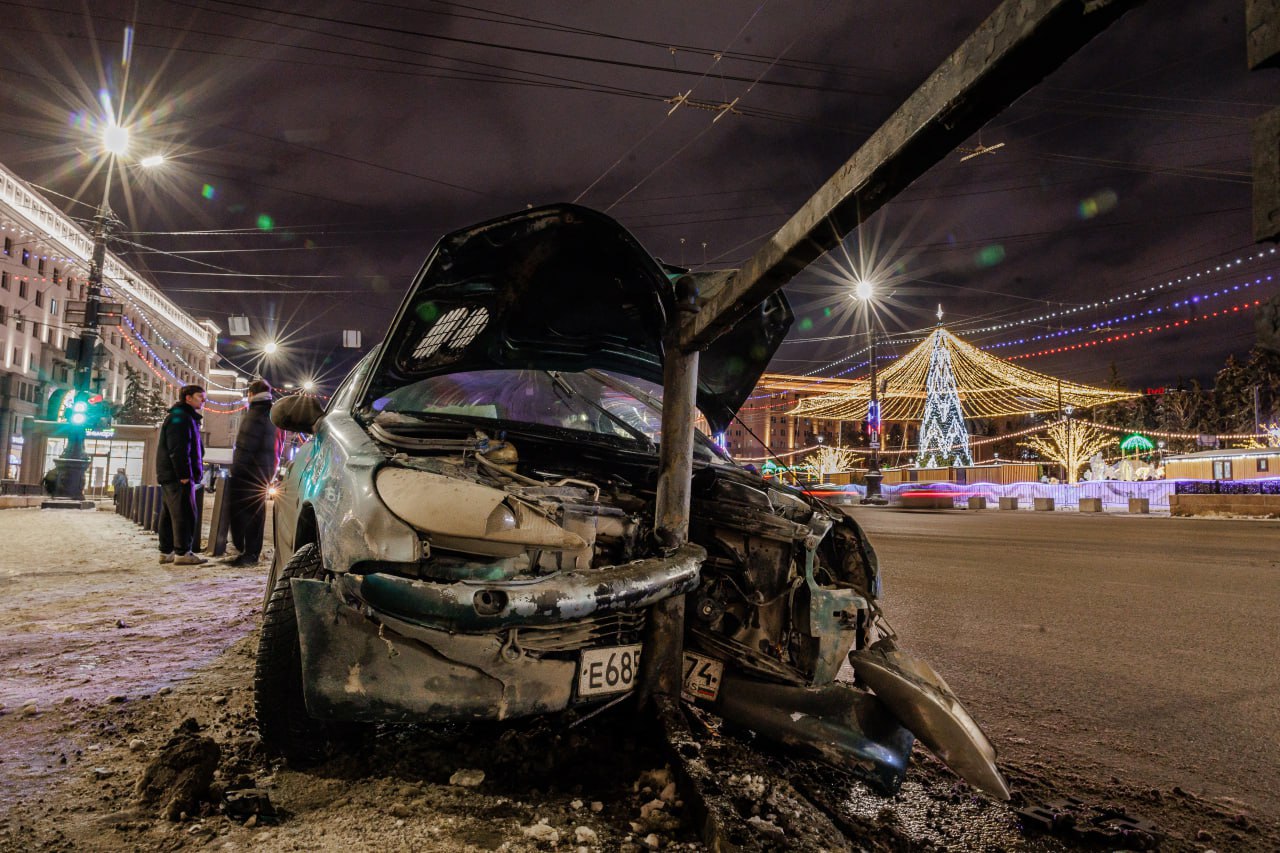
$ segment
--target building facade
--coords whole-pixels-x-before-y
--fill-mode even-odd
[[[12,171],[0,165],[0,407],[0,482],[38,484],[65,443],[51,422],[51,410],[73,384],[74,362],[67,355],[68,341],[79,336],[79,328],[67,320],[68,305],[85,300],[93,241],[88,232]],[[183,384],[198,384],[215,391],[240,387],[235,381],[213,383],[218,326],[191,317],[134,269],[108,251],[103,273],[104,301],[123,304],[119,325],[103,325],[92,390],[116,406],[123,404],[132,370],[145,387],[170,402]],[[87,489],[101,490],[116,468],[125,467],[132,483],[143,483],[147,467],[144,429],[129,429],[130,439],[117,439],[111,429],[89,437],[87,444],[92,460]],[[231,446],[238,406],[225,395],[205,410],[206,443],[211,446]]]

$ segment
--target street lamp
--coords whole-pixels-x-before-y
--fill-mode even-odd
[[[92,236],[93,246],[86,290],[85,312],[76,354],[73,384],[76,401],[87,399],[92,392],[93,376],[99,339],[99,322],[102,300],[102,286],[108,224],[110,217],[109,197],[117,158],[123,158],[128,152],[130,140],[127,128],[109,119],[102,133],[100,141],[108,159],[102,200],[95,214]],[[90,461],[85,451],[86,417],[77,419],[74,414],[69,420],[66,445],[62,454],[55,462],[57,474],[54,496],[55,502],[71,502],[85,509],[93,504],[84,501],[84,478]]]
[[[876,341],[872,324],[872,301],[874,297],[874,286],[870,279],[862,278],[855,284],[855,297],[863,302],[866,329],[869,342],[870,366],[869,380],[870,384],[870,393],[868,406],[867,427],[871,452],[866,477],[866,494],[860,503],[872,505],[884,505],[888,501],[881,495],[881,483],[883,476],[880,467],[879,456],[881,423],[878,398],[877,375]]]
[[[1071,404],[1067,404],[1064,408],[1066,423],[1066,432],[1067,446],[1065,455],[1067,459],[1067,465],[1071,466],[1066,472],[1066,482],[1069,484],[1075,482],[1075,478],[1076,450],[1073,445],[1071,420],[1074,408]]]

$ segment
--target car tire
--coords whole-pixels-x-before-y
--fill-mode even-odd
[[[330,750],[330,726],[323,721],[312,718],[307,712],[303,691],[300,643],[295,609],[290,582],[291,578],[317,579],[324,575],[319,545],[309,543],[298,550],[280,572],[267,600],[257,652],[254,682],[254,702],[260,737],[268,750],[281,754],[290,764],[303,765],[318,762],[327,757]]]

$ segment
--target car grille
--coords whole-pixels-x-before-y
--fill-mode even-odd
[[[519,628],[518,641],[520,646],[527,650],[544,653],[573,651],[588,648],[630,644],[640,642],[645,624],[646,610],[634,611],[618,611],[576,621],[544,626],[523,626]]]

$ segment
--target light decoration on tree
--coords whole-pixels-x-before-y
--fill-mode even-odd
[[[944,347],[955,381],[955,390],[966,418],[988,418],[1056,412],[1064,405],[1088,408],[1140,397],[1135,394],[1068,382],[1015,365],[983,352],[943,328],[938,328],[924,341],[879,373],[881,420],[890,422],[922,421],[927,395],[929,370],[935,348]],[[864,378],[847,381],[847,388],[799,401],[788,415],[852,421],[865,421],[870,394],[868,381]]]
[[[1067,482],[1077,482],[1080,470],[1089,462],[1090,458],[1112,444],[1115,440],[1111,434],[1096,428],[1090,423],[1082,421],[1061,420],[1048,425],[1043,435],[1033,435],[1020,445],[1037,453],[1043,458],[1060,465],[1065,469]]]
[[[834,446],[820,446],[818,450],[803,461],[816,469],[822,477],[831,474],[843,473],[852,469],[857,458],[856,454],[852,449]]]
[[[917,466],[923,468],[972,466],[972,459],[968,442],[968,436],[951,362],[950,353],[941,334],[934,336],[926,380],[926,396],[919,439],[920,452],[917,458]]]

